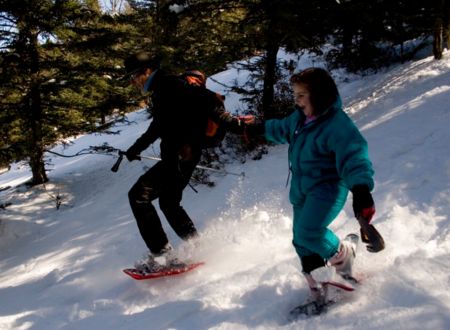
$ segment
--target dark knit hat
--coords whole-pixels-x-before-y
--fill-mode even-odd
[[[126,74],[121,78],[124,79],[130,78],[130,77],[137,72],[146,68],[155,69],[160,67],[160,61],[157,57],[153,56],[149,53],[143,52],[138,53],[134,54],[125,59],[124,63]]]

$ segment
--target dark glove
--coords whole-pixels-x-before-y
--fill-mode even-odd
[[[369,224],[375,212],[375,207],[373,199],[368,186],[366,185],[355,185],[351,190],[353,194],[353,208],[356,219],[361,217],[367,221]]]
[[[254,120],[251,122],[247,122],[245,123],[244,132],[244,137],[248,140],[261,140],[264,138],[265,130],[265,123],[262,119],[254,117]]]
[[[135,150],[132,145],[125,153],[125,155],[128,160],[128,161],[132,162],[134,160],[141,160],[141,157],[139,155],[140,153]]]
[[[251,150],[253,148],[264,143],[265,141],[264,135],[265,127],[264,123],[255,123],[253,124],[245,124],[243,134],[243,140]]]

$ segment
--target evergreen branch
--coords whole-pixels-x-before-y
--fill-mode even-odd
[[[228,89],[232,89],[233,87],[234,86],[230,86],[225,84],[221,82],[220,82],[214,78],[210,77],[207,78],[219,85]]]
[[[106,144],[104,144],[100,146],[91,146],[88,148],[83,149],[76,153],[71,155],[66,155],[46,149],[45,151],[47,152],[61,157],[70,158],[79,156],[89,154],[112,155],[110,154],[118,151],[121,150],[110,146]]]
[[[0,14],[0,19],[3,20],[8,21],[14,25],[16,25],[17,22],[9,16],[4,14]]]

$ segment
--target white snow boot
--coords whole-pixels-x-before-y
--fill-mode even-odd
[[[356,256],[356,251],[359,238],[357,234],[349,234],[341,242],[337,253],[328,261],[331,266],[335,267],[337,273],[341,275],[345,279],[353,279],[353,266],[354,260]]]

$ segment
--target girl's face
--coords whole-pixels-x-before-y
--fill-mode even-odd
[[[307,89],[307,85],[306,85],[302,83],[297,83],[292,86],[295,103],[298,106],[302,109],[304,114],[308,117],[313,115],[314,111],[314,109],[311,103],[309,90]]]

